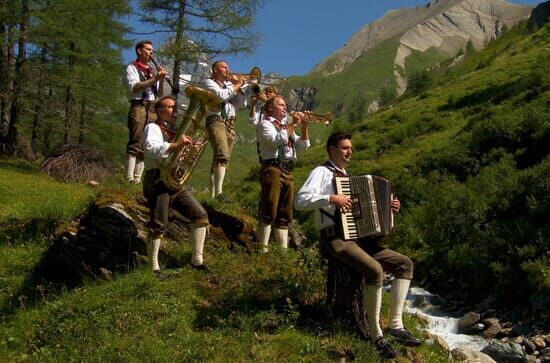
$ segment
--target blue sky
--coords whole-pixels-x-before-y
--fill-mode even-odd
[[[252,55],[225,57],[233,71],[246,74],[254,66],[259,66],[264,74],[274,72],[287,76],[294,75],[304,75],[324,58],[344,45],[349,38],[363,26],[383,16],[385,12],[391,9],[414,7],[427,4],[429,0],[388,0],[382,1],[370,0],[342,0],[338,1],[318,0],[267,0],[265,6],[259,10],[256,22],[256,28],[261,37],[260,45]],[[152,40],[157,48],[164,41],[163,36],[143,36]],[[124,59],[127,63],[135,58],[133,48],[124,52]],[[137,30],[144,29],[142,24],[131,18],[128,22]],[[535,5],[541,1],[516,0],[512,3]]]

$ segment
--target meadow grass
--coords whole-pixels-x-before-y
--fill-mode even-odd
[[[91,201],[97,192],[93,187],[82,184],[71,184],[59,182],[51,178],[39,174],[36,168],[24,163],[16,163],[6,160],[0,160],[0,220],[4,221],[11,220],[24,220],[37,219],[61,221],[71,218],[83,211]],[[23,168],[32,172],[22,172]]]
[[[370,346],[347,331],[346,327],[321,315],[309,314],[306,320],[303,316],[304,305],[316,303],[293,300],[296,289],[304,290],[300,283],[306,281],[310,274],[318,271],[311,269],[301,276],[301,257],[292,250],[285,254],[275,249],[271,255],[244,255],[223,253],[217,256],[207,255],[213,274],[205,275],[188,267],[166,271],[171,278],[162,282],[156,281],[147,270],[138,270],[119,277],[112,282],[90,283],[57,296],[47,296],[35,307],[20,307],[15,315],[4,317],[0,335],[0,355],[10,361],[88,361],[92,362],[115,361],[201,361],[216,362],[239,361],[265,361],[328,362],[345,358],[368,362],[378,362],[377,355]],[[427,354],[438,358],[430,361],[447,361],[436,346],[427,345]],[[387,294],[383,294],[387,311]],[[407,355],[403,346],[398,348]],[[309,291],[318,290],[314,285]]]
[[[274,246],[268,254],[245,253],[241,251],[228,251],[207,242],[205,258],[212,270],[212,274],[204,274],[189,267],[187,263],[192,247],[186,243],[175,246],[181,268],[163,269],[169,278],[164,281],[155,280],[147,268],[137,269],[127,274],[120,274],[111,282],[88,282],[75,289],[56,289],[32,279],[33,270],[51,244],[48,229],[46,235],[33,239],[20,238],[0,245],[0,357],[0,361],[19,362],[41,362],[80,361],[89,362],[122,361],[126,362],[149,361],[159,362],[190,361],[227,362],[263,361],[328,362],[345,358],[374,363],[379,360],[371,346],[352,334],[348,327],[331,318],[323,301],[326,271],[315,249],[306,249],[302,254],[292,250],[285,252]],[[98,192],[83,186],[60,184],[43,175],[37,174],[35,169],[25,170],[12,163],[9,176],[2,184],[12,191],[11,198],[17,199],[19,193],[27,193],[28,189],[15,187],[22,180],[31,180],[37,191],[43,188],[48,191],[57,184],[59,209],[68,208],[50,217],[61,216],[66,219],[73,213],[79,213],[89,202],[90,195],[83,197],[82,189],[93,195]],[[39,203],[43,200],[24,199],[17,209],[21,221],[30,220],[42,215]],[[135,187],[107,185],[103,188],[111,194],[115,188],[124,198],[134,196],[140,191]],[[426,355],[437,357],[438,361],[446,361],[446,354],[439,352],[436,346],[428,344]],[[235,214],[246,213],[238,203],[226,210]],[[416,329],[417,321],[407,316],[407,324]],[[387,313],[388,296],[384,293],[384,306]],[[403,347],[398,347],[404,355],[410,354]],[[62,196],[74,202],[65,203]]]

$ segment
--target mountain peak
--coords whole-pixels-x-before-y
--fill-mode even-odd
[[[385,13],[383,17],[371,23],[364,26],[347,41],[344,47],[336,51],[320,62],[312,71],[328,75],[340,72],[375,46],[388,39],[399,36],[401,46],[408,48],[408,52],[415,50],[424,51],[432,47],[450,54],[455,53],[471,40],[475,47],[481,48],[490,40],[499,36],[503,26],[510,27],[529,16],[532,7],[514,4],[501,0],[432,0],[425,5],[412,8],[391,10]],[[399,67],[404,64],[403,52],[399,56]]]

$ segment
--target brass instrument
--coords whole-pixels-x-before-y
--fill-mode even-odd
[[[184,134],[190,136],[193,140],[193,144],[187,144],[180,150],[171,154],[165,164],[161,169],[161,178],[165,185],[171,190],[176,191],[181,189],[191,175],[203,152],[208,142],[208,132],[201,122],[208,110],[220,107],[222,101],[214,94],[206,90],[193,86],[189,86],[184,90],[189,99],[189,104],[174,138],[175,141]]]
[[[301,116],[300,115],[300,119],[314,124],[317,123],[322,123],[328,126],[332,120],[333,116],[333,112],[328,112],[328,113],[324,115],[311,113],[306,111],[307,112],[300,112]],[[290,115],[294,117],[297,113],[298,112],[291,112]],[[296,123],[295,126],[297,125]]]
[[[250,73],[247,74],[230,72],[229,77],[228,76],[229,80],[235,79],[232,77],[236,77],[236,79],[241,80],[241,79],[248,83],[255,84],[259,83],[261,79],[262,75],[261,71],[259,67],[253,67],[250,72]]]

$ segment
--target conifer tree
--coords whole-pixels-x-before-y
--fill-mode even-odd
[[[0,16],[2,23],[0,30],[2,49],[0,56],[0,67],[2,80],[0,88],[2,125],[0,136],[3,144],[13,148],[18,128],[21,122],[28,122],[32,137],[31,143],[36,150],[41,133],[47,147],[42,151],[47,152],[52,142],[72,142],[78,133],[78,140],[84,142],[84,133],[89,130],[81,128],[82,120],[91,120],[97,115],[105,116],[113,106],[123,101],[122,90],[119,80],[122,67],[121,49],[129,44],[123,39],[127,30],[120,17],[130,11],[128,0],[114,0],[107,2],[96,0],[23,0],[19,1],[0,1]]]
[[[210,59],[227,54],[250,53],[257,44],[259,37],[252,29],[257,9],[264,4],[262,0],[142,0],[140,4],[144,14],[141,20],[155,27],[153,32],[166,33],[171,36],[170,41],[164,46],[162,54],[174,60],[173,67],[172,84],[179,85],[179,77],[183,62],[194,62],[198,60],[200,55],[208,55]]]

